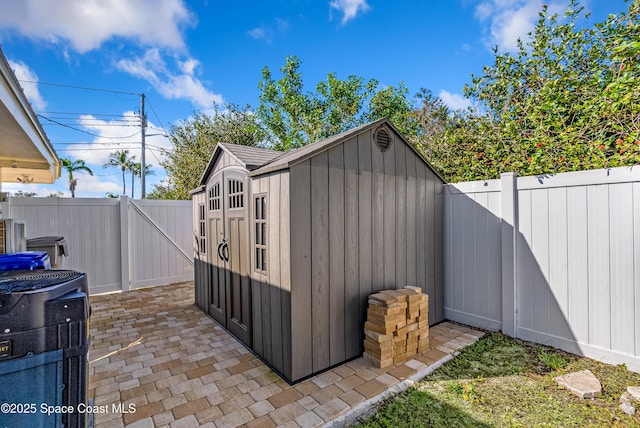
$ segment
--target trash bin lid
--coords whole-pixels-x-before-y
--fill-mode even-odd
[[[0,254],[0,261],[20,260],[29,259],[36,259],[44,257],[47,254],[46,251],[26,251],[22,252],[6,254]]]
[[[27,245],[40,246],[52,246],[60,243],[60,241],[64,241],[64,237],[60,236],[47,236],[43,237],[39,237],[35,238],[27,239]]]
[[[51,269],[50,259],[46,251],[30,251],[25,252],[0,255],[0,271],[15,270],[48,269]]]
[[[21,292],[35,290],[56,285],[70,281],[84,275],[83,273],[70,270],[37,270],[35,271],[10,271],[0,272],[0,294],[9,294],[15,292]]]

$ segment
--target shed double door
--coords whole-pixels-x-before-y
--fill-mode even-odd
[[[210,287],[210,303],[209,314],[248,346],[251,346],[251,286],[249,274],[250,262],[248,220],[248,191],[245,181],[246,175],[241,172],[231,171],[224,171],[213,177],[214,186],[219,183],[217,203],[211,213],[209,229],[211,234],[209,252],[212,271]]]

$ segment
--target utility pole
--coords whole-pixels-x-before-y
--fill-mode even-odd
[[[140,170],[141,176],[141,199],[145,199],[146,194],[145,179],[146,166],[145,157],[146,148],[145,143],[146,133],[146,128],[147,120],[145,112],[145,97],[144,93],[140,94],[141,100],[140,99],[141,107],[141,146],[142,150],[141,157],[141,166]]]

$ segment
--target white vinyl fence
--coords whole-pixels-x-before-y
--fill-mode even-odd
[[[445,318],[478,327],[503,331],[512,336],[549,345],[611,363],[624,363],[633,371],[640,371],[640,167],[619,168],[517,178],[512,174],[503,174],[499,180],[446,184],[444,194],[444,253]]]
[[[62,258],[62,263],[58,268],[71,269],[87,273],[91,294],[131,289],[145,286],[169,284],[193,279],[193,246],[192,201],[132,200],[124,196],[118,199],[68,198],[38,198],[12,197],[4,204],[3,217],[25,221],[27,238],[46,236],[63,236],[67,244],[69,256]]]

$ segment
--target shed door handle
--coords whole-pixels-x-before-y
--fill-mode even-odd
[[[222,255],[226,263],[227,262],[229,261],[229,252],[228,241],[226,240],[223,241],[222,251]]]
[[[217,251],[218,255],[220,259],[226,262],[229,260],[228,251],[228,242],[225,238],[221,243],[218,244]]]

